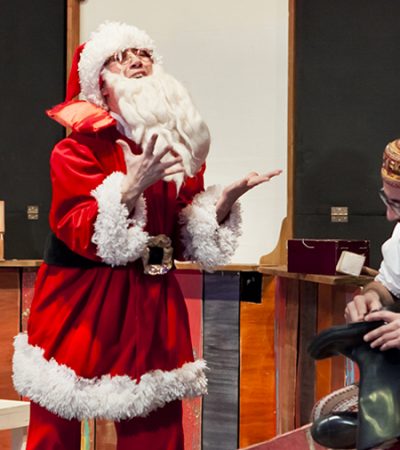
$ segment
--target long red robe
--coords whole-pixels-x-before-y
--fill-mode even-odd
[[[123,265],[101,265],[90,268],[64,267],[43,263],[39,270],[29,319],[27,336],[22,334],[15,338],[14,383],[18,391],[55,413],[65,418],[104,417],[116,420],[145,415],[169,401],[206,392],[205,363],[201,361],[194,362],[187,313],[183,297],[173,272],[158,276],[144,275],[140,258]],[[141,149],[117,131],[115,121],[104,111],[81,102],[52,110],[56,120],[77,130],[54,147],[50,162],[53,193],[50,215],[50,227],[57,237],[76,253],[91,260],[100,261],[98,245],[92,243],[99,214],[99,202],[92,193],[114,173],[127,173],[122,148],[115,142],[123,138],[137,154]],[[144,231],[151,235],[165,234],[171,238],[176,258],[182,256],[178,215],[203,188],[203,169],[193,178],[187,179],[177,196],[175,183],[160,181],[148,188],[144,194],[146,205]],[[105,245],[114,246],[112,240]]]

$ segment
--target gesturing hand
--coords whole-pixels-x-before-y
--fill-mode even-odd
[[[183,172],[182,158],[176,155],[172,147],[167,146],[158,154],[154,156],[154,150],[158,135],[153,135],[148,145],[140,155],[134,155],[129,146],[124,140],[118,140],[116,141],[121,147],[123,151],[127,169],[121,188],[122,200],[127,206],[130,211],[133,209],[137,199],[146,188],[169,175]],[[168,152],[174,156],[169,161],[163,162],[161,160]]]
[[[237,181],[228,186],[225,190],[229,195],[234,196],[238,199],[242,195],[251,189],[263,183],[270,181],[270,179],[281,174],[282,170],[278,169],[265,174],[261,174],[261,175],[256,172],[251,172],[244,177],[244,178]]]
[[[278,169],[261,175],[256,172],[251,172],[241,179],[236,181],[225,188],[220,199],[217,203],[217,219],[218,223],[221,223],[229,213],[232,206],[243,194],[255,187],[270,180],[272,178],[281,174],[282,170]]]

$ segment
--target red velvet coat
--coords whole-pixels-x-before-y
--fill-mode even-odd
[[[136,259],[123,264],[114,263],[90,268],[62,267],[44,263],[39,269],[28,326],[28,335],[20,335],[15,339],[14,382],[18,391],[63,417],[105,417],[117,420],[135,416],[142,416],[170,401],[187,396],[200,395],[206,391],[206,379],[203,372],[205,361],[194,362],[186,308],[182,294],[172,271],[165,275],[153,276],[144,274],[141,259]],[[73,251],[91,260],[100,261],[98,246],[93,242],[100,201],[93,192],[114,173],[127,173],[122,150],[115,140],[124,139],[136,154],[142,149],[117,131],[115,120],[104,111],[85,102],[76,102],[54,108],[49,114],[61,123],[72,127],[73,133],[55,146],[50,161],[53,192],[50,215],[50,226],[55,235]],[[195,177],[187,180],[177,196],[175,183],[158,182],[146,190],[144,194],[146,204],[144,232],[153,235],[163,233],[171,237],[176,259],[182,255],[178,215],[203,188],[203,169]]]

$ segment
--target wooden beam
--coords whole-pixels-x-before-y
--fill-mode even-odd
[[[68,80],[69,73],[74,52],[76,48],[79,44],[80,34],[80,0],[67,0],[67,49],[66,53],[67,59],[66,69],[67,73],[66,75]]]
[[[295,154],[294,143],[295,125],[294,121],[295,103],[295,94],[294,90],[295,80],[295,24],[296,0],[289,0],[289,31],[288,66],[288,121],[287,164],[287,232],[286,236],[288,239],[293,237],[294,227],[294,172],[294,164]]]

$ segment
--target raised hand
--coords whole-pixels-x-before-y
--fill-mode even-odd
[[[127,169],[121,188],[122,202],[126,204],[130,212],[133,209],[137,199],[149,186],[170,175],[183,172],[182,158],[175,153],[172,147],[167,146],[158,154],[154,156],[154,150],[158,136],[154,134],[142,154],[138,155],[133,154],[128,144],[123,140],[116,140],[117,144],[120,145],[123,151]],[[168,153],[171,153],[173,158],[168,161],[162,162],[162,158]]]
[[[256,172],[250,172],[245,177],[230,184],[224,189],[221,197],[217,203],[217,220],[219,224],[225,219],[234,203],[244,194],[253,188],[263,183],[270,181],[272,178],[281,174],[282,170],[278,169],[261,175]]]

